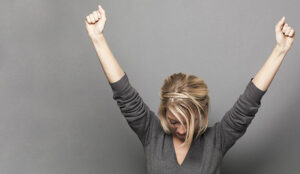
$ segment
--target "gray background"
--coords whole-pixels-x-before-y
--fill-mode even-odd
[[[192,74],[204,79],[208,86],[211,98],[211,111],[209,115],[209,126],[220,120],[227,110],[231,108],[250,80],[257,73],[269,56],[276,43],[274,26],[282,16],[286,16],[286,22],[300,33],[299,12],[299,0],[272,0],[264,1],[258,0],[228,1],[218,0],[118,0],[87,1],[71,0],[1,0],[0,9],[0,130],[0,174],[89,174],[110,173],[137,174],[144,173],[145,167],[142,145],[121,114],[116,103],[112,98],[112,92],[85,28],[84,18],[101,4],[106,11],[107,19],[104,31],[108,44],[133,85],[153,111],[157,113],[159,102],[159,91],[164,79],[172,73],[181,72]],[[299,44],[297,34],[294,45],[286,56],[277,74],[262,101],[262,106],[243,137],[229,150],[224,159],[222,168],[224,173],[264,174],[299,173],[299,139],[300,129],[298,125],[300,118]]]

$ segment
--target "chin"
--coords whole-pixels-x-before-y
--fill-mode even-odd
[[[185,138],[179,138],[180,140],[185,141]]]
[[[176,136],[177,138],[184,141],[186,138],[185,136]]]

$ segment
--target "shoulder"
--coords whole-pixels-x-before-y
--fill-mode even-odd
[[[206,130],[200,137],[201,137],[201,141],[203,141],[206,145],[206,143],[215,145],[218,144],[219,140],[220,137],[218,136],[219,126],[219,122],[217,122],[212,125],[213,126],[208,126]]]

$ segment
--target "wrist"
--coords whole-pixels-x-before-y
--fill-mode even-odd
[[[279,54],[284,54],[284,55],[289,51],[285,49],[280,46],[281,45],[276,44],[275,48],[274,49],[275,52]]]
[[[98,42],[104,40],[104,37],[103,32],[102,34],[92,35],[90,35],[90,39],[94,42]]]

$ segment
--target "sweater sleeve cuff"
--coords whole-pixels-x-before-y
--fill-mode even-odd
[[[123,72],[125,73],[118,81],[111,83],[109,81],[109,84],[114,94],[114,95],[118,95],[122,94],[122,92],[126,90],[130,85],[128,77],[126,73],[127,72]]]
[[[262,90],[257,87],[253,82],[252,82],[253,76],[249,82],[248,81],[247,90],[249,91],[248,95],[249,93],[250,97],[251,98],[257,102],[260,102],[263,96],[267,91],[268,90],[264,91]]]

